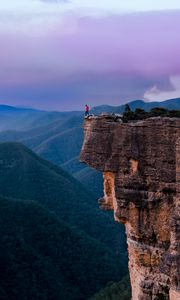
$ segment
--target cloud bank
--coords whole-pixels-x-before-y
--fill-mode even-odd
[[[29,105],[42,108],[66,110],[71,109],[80,109],[87,101],[92,105],[107,103],[117,105],[133,99],[142,98],[149,100],[162,100],[179,95],[180,62],[179,58],[180,48],[179,32],[180,22],[180,11],[166,11],[122,14],[96,15],[87,16],[79,11],[74,12],[70,11],[60,14],[50,10],[45,10],[43,20],[41,15],[35,19],[33,11],[32,17],[24,15],[21,25],[29,23],[29,30],[19,25],[12,28],[12,22],[0,20],[7,25],[0,29],[1,50],[0,55],[0,102],[5,102],[10,104]]]

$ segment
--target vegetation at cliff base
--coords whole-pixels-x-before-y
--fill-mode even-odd
[[[130,300],[131,298],[131,290],[130,281],[128,275],[121,280],[121,281],[116,283],[112,283],[98,293],[94,295],[95,296],[89,299],[90,300]]]
[[[111,280],[117,280],[119,275],[117,259],[105,246],[75,228],[70,226],[42,207],[32,201],[22,201],[0,197],[0,258],[1,262],[0,285],[0,299],[7,300],[30,300],[34,299],[43,300],[82,300],[86,299],[102,288]]]

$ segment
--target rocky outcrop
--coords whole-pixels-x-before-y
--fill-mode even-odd
[[[126,228],[129,257],[129,267],[132,289],[132,300],[138,300],[165,299],[176,300],[180,299],[179,273],[180,265],[179,257],[180,251],[179,245],[180,225],[179,216],[180,194],[180,119],[171,118],[152,118],[134,123],[123,123],[109,116],[101,116],[97,118],[90,118],[85,120],[84,129],[84,142],[81,154],[81,161],[86,163],[92,167],[103,172],[104,180],[104,196],[100,201],[100,206],[104,209],[113,209],[115,220],[124,223]]]

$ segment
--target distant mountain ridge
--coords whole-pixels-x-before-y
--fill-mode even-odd
[[[83,112],[41,112],[36,111],[36,113],[31,113],[22,117],[21,113],[15,113],[13,118],[5,116],[4,120],[0,111],[0,142],[13,141],[17,141],[23,143],[42,157],[60,166],[66,170],[80,181],[98,197],[102,192],[102,179],[101,174],[97,173],[93,170],[85,169],[84,165],[79,163],[79,155],[83,139],[83,132],[82,128],[83,120]],[[129,103],[132,110],[139,108],[149,110],[153,107],[157,106],[172,109],[180,109],[180,98],[159,102],[145,102],[141,100],[136,100]],[[90,112],[94,114],[99,114],[103,112],[116,113],[122,114],[124,110],[124,105],[118,106],[116,107],[108,105],[93,107]],[[8,131],[2,131],[2,127],[8,129]],[[93,178],[97,176],[97,181]]]
[[[0,112],[5,111],[3,112],[8,112],[8,111],[12,112],[15,111],[24,112],[37,111],[41,111],[43,110],[39,110],[32,108],[25,108],[16,106],[12,106],[3,104],[0,104]]]
[[[140,99],[134,100],[127,102],[132,108],[142,108],[146,110],[156,106],[157,107],[162,107],[170,109],[180,109],[180,97],[178,98],[170,99],[162,101],[147,101],[149,102]],[[59,113],[67,115],[69,113],[79,114],[82,111],[49,111],[41,110],[33,108],[28,108],[13,106],[8,105],[4,104],[0,104],[0,112],[5,111],[16,112],[14,111],[25,112],[31,112],[33,111],[47,113]],[[92,111],[100,112],[114,110],[121,110],[124,108],[125,104],[119,106],[105,105],[106,104],[102,105],[96,106],[92,108]]]
[[[146,102],[142,100],[134,100],[128,103],[131,109],[134,110],[137,108],[140,108],[145,110],[148,111],[155,107],[163,107],[167,109],[173,110],[180,110],[180,98],[175,98],[177,99],[171,99],[163,101],[158,101],[160,102],[154,101],[150,102]],[[95,107],[92,109],[92,113],[98,114],[102,112],[117,113],[122,113],[124,112],[125,104],[120,106],[116,106],[104,105]]]
[[[9,130],[19,130],[17,131],[24,130],[22,131],[30,130],[34,128],[37,128],[41,126],[45,126],[54,122],[67,119],[74,116],[82,117],[84,113],[83,111],[71,111],[67,112],[61,111],[46,111],[30,108],[23,108],[19,107],[0,104],[0,131]],[[160,102],[146,102],[142,100],[134,100],[128,103],[133,111],[137,108],[141,108],[145,110],[149,110],[154,107],[163,107],[169,109],[180,109],[180,98],[172,99]],[[90,112],[93,114],[99,114],[103,112],[116,113],[123,113],[125,105],[116,106],[106,105],[102,105],[91,108]]]
[[[63,120],[71,116],[78,115],[82,114],[82,112],[68,112],[50,111],[46,111],[30,108],[23,108],[5,105],[0,105],[0,131],[9,130],[13,130],[24,131],[29,130],[50,124],[58,120]]]

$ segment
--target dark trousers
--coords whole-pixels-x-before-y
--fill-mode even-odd
[[[89,112],[87,110],[85,113],[85,117],[89,116]]]

